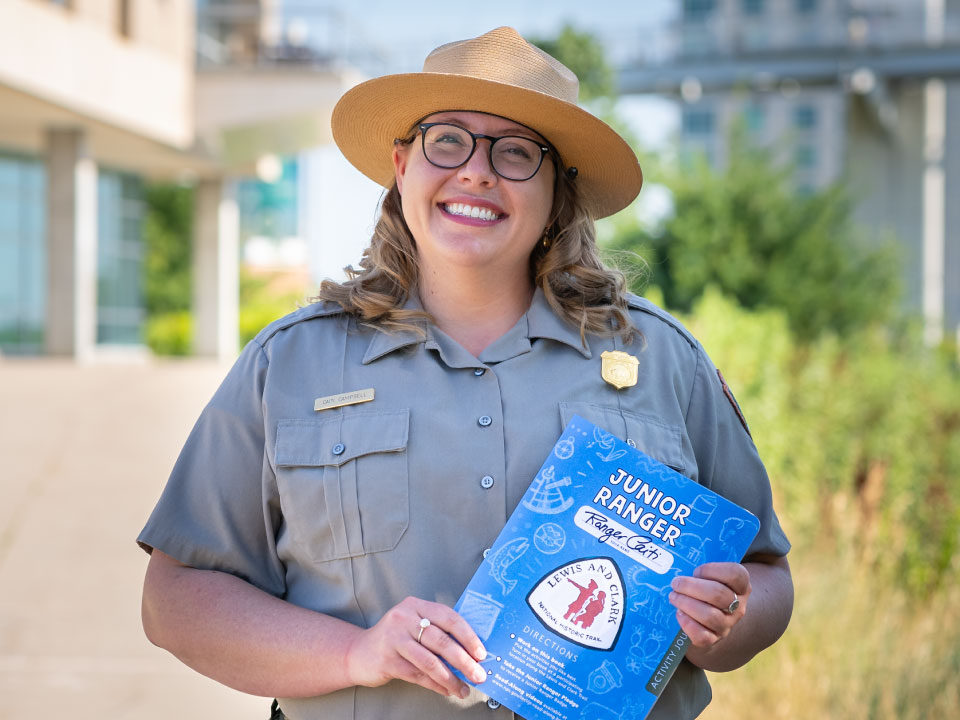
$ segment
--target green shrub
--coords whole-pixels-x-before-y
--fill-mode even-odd
[[[190,311],[179,311],[152,315],[148,317],[145,327],[145,342],[152,352],[158,355],[166,355],[181,356],[190,354],[192,341],[192,317]]]
[[[960,574],[960,419],[960,376],[948,355],[928,350],[913,334],[874,329],[863,330],[844,339],[827,334],[808,344],[795,343],[783,311],[748,312],[714,290],[708,289],[685,320],[724,373],[743,409],[778,496],[778,509],[796,546],[810,548],[825,542],[834,552],[848,554],[918,594],[934,592],[943,582]]]
[[[308,303],[308,293],[305,288],[291,282],[281,273],[259,273],[255,274],[242,270],[240,276],[239,334],[241,345],[247,344],[266,325]]]

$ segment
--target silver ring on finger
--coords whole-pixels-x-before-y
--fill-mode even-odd
[[[422,644],[421,640],[424,630],[431,625],[431,621],[426,618],[421,618],[419,625],[419,631],[417,637],[417,642]]]
[[[735,592],[734,595],[734,599],[725,610],[726,614],[732,614],[740,607],[740,602],[739,598]]]

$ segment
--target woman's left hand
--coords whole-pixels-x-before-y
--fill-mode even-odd
[[[683,631],[687,634],[695,647],[708,649],[729,635],[734,626],[744,617],[752,589],[750,575],[745,567],[738,563],[720,562],[705,564],[697,567],[692,577],[684,576],[675,577],[671,584],[672,591],[668,599],[677,609],[677,618]]]

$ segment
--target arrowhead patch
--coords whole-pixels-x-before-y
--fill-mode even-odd
[[[625,585],[619,568],[614,560],[608,557],[589,557],[576,560],[551,570],[533,588],[525,599],[531,610],[548,630],[579,646],[606,651],[614,649],[619,637],[626,604]]]

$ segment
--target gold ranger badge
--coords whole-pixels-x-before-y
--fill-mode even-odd
[[[603,380],[619,389],[636,385],[638,378],[638,368],[639,362],[637,358],[627,353],[620,351],[604,351],[601,355],[602,364],[601,373]]]

